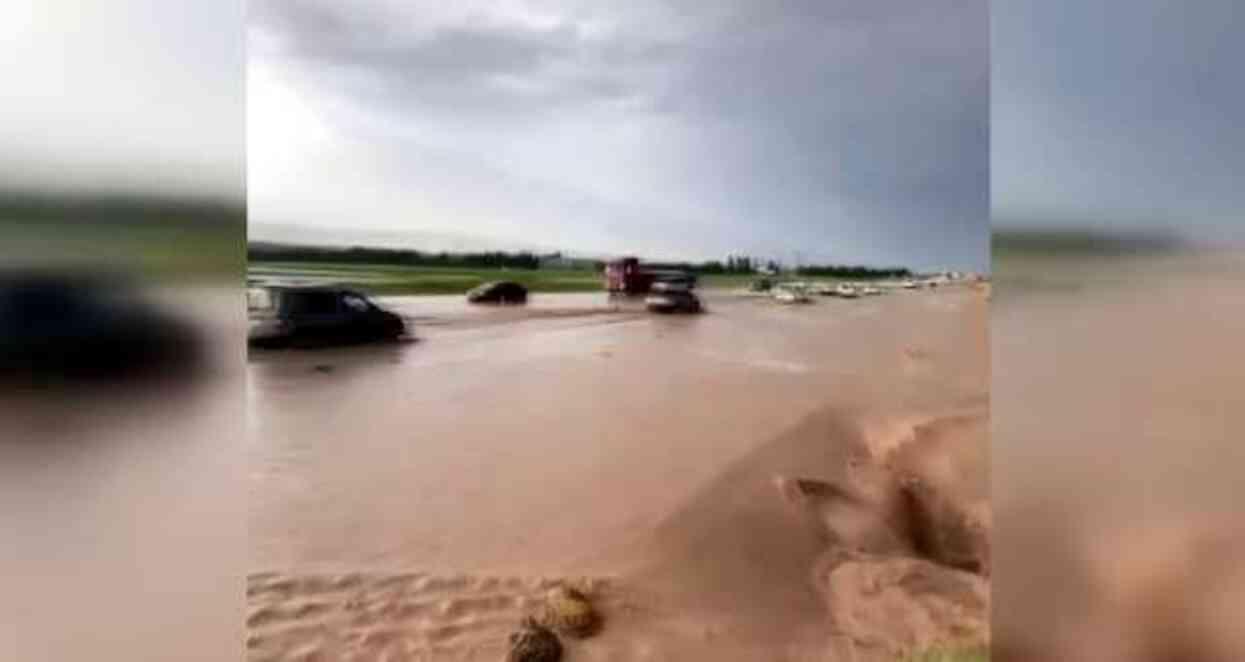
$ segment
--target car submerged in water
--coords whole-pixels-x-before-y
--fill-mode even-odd
[[[26,383],[93,380],[115,383],[119,380],[175,375],[189,375],[206,361],[204,338],[191,322],[164,309],[149,298],[128,277],[110,273],[68,273],[23,271],[0,273],[0,380],[13,377]]]
[[[519,283],[508,281],[493,281],[484,283],[468,291],[466,296],[469,303],[519,304],[526,303],[528,295],[528,289]]]
[[[396,339],[406,334],[408,325],[401,317],[378,306],[363,294],[350,289],[318,286],[264,286],[248,290],[249,344],[256,347],[275,348],[279,347],[332,345]]]

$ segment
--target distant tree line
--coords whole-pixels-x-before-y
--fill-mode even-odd
[[[0,190],[0,223],[76,223],[113,228],[124,227],[207,227],[229,232],[244,230],[246,217],[245,206],[240,200],[129,194],[61,194]]]
[[[830,277],[848,279],[861,279],[906,278],[912,276],[912,272],[906,268],[876,268],[864,266],[822,265],[806,265],[796,268],[796,274],[803,276]]]
[[[1154,230],[1146,232],[1112,233],[1090,230],[1063,229],[1002,228],[994,230],[991,236],[992,251],[1007,254],[1023,254],[1098,257],[1157,254],[1175,251],[1186,247],[1185,240],[1168,231]]]
[[[904,278],[912,276],[912,272],[907,268],[895,267],[881,268],[853,265],[821,265],[811,264],[800,266],[794,269],[795,273],[802,276],[831,277],[849,279],[862,279]],[[783,266],[774,260],[763,261],[747,256],[730,256],[724,261],[709,261],[697,264],[684,264],[668,265],[672,268],[679,268],[703,274],[754,274],[764,270],[770,273],[778,273],[784,271]]]
[[[674,269],[688,271],[703,274],[755,274],[764,268],[774,272],[780,271],[781,267],[777,262],[770,260],[763,263],[761,260],[745,255],[733,255],[727,257],[725,261],[713,260],[698,263],[686,262],[646,263],[648,267],[658,269]]]
[[[278,244],[253,243],[248,246],[248,258],[253,261],[326,262],[365,264],[482,268],[540,269],[541,257],[531,252],[468,252],[464,253],[436,252],[427,252],[410,249],[389,249],[358,247],[344,248],[282,245]]]
[[[600,260],[564,257],[562,253],[538,254],[531,252],[429,252],[410,249],[393,249],[358,247],[347,248],[294,245],[260,242],[251,242],[248,247],[248,259],[255,261],[318,262],[471,268],[548,269],[580,269],[603,270],[605,263]],[[715,260],[700,262],[643,262],[644,268],[678,270],[699,274],[755,274],[764,270],[774,273],[782,271],[782,265],[773,260],[764,261],[745,255],[731,255],[723,261]],[[908,277],[912,275],[907,268],[877,268],[862,266],[822,265],[804,265],[794,270],[797,275],[859,279]]]

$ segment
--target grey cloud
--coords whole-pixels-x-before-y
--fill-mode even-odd
[[[988,10],[986,0],[881,0],[874,2],[783,0],[726,5],[685,2],[640,2],[606,8],[575,3],[541,6],[554,20],[525,22],[482,13],[454,15],[397,11],[370,5],[311,5],[261,1],[253,14],[253,33],[271,44],[257,55],[282,69],[310,101],[328,110],[338,128],[381,141],[386,129],[420,136],[406,145],[406,159],[417,161],[431,140],[487,162],[495,152],[526,178],[578,192],[613,209],[620,205],[645,212],[608,212],[597,206],[586,221],[561,204],[528,217],[535,233],[573,222],[607,228],[646,226],[635,219],[648,213],[656,226],[695,225],[703,243],[787,245],[823,247],[833,258],[985,267],[988,224],[989,91]],[[482,195],[500,195],[484,176],[476,183]],[[591,171],[616,173],[613,182]]]
[[[636,85],[628,68],[662,56],[664,44],[632,39],[595,39],[571,21],[546,27],[518,25],[484,17],[467,20],[454,25],[429,28],[408,21],[405,27],[385,15],[309,3],[260,2],[251,22],[255,31],[280,36],[277,55],[291,66],[312,70],[321,75],[344,74],[335,83],[341,95],[356,95],[362,90],[351,86],[363,81],[364,93],[377,103],[415,106],[457,113],[501,114],[545,108],[551,103],[622,99],[633,95]]]
[[[1245,16],[1235,0],[1202,0],[1190,3],[1165,0],[1102,3],[1010,0],[995,5],[995,156],[993,164],[998,222],[1028,225],[1043,215],[1060,224],[1080,223],[1124,230],[1131,227],[1182,229],[1192,237],[1240,237],[1245,193],[1238,184],[1245,164],[1245,134],[1239,122],[1245,115],[1245,87],[1240,86],[1240,61],[1245,60],[1245,48],[1239,39]]]

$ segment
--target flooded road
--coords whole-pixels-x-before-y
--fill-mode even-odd
[[[7,383],[0,390],[0,554],[8,598],[0,612],[0,659],[24,661],[170,659],[207,662],[238,657],[243,636],[245,544],[243,348],[246,327],[238,290],[215,286],[204,288],[170,288],[147,293],[168,312],[193,323],[202,335],[205,365],[195,371],[33,387]]]
[[[415,341],[401,344],[315,351],[252,353],[248,377],[251,554],[253,568],[315,565],[412,566],[469,571],[513,569],[556,571],[618,561],[609,556],[644,534],[732,461],[826,405],[917,411],[983,395],[986,375],[984,307],[979,294],[965,288],[889,295],[861,300],[820,299],[808,306],[780,306],[769,300],[710,292],[701,316],[655,316],[612,306],[603,294],[537,295],[523,308],[468,307],[459,297],[389,298],[382,303],[415,321]],[[904,354],[907,347],[925,347],[921,361]],[[937,364],[956,365],[950,377]]]

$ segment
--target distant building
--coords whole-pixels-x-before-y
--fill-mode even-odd
[[[579,261],[563,255],[559,253],[541,256],[539,258],[539,266],[543,269],[572,269],[578,266]]]

